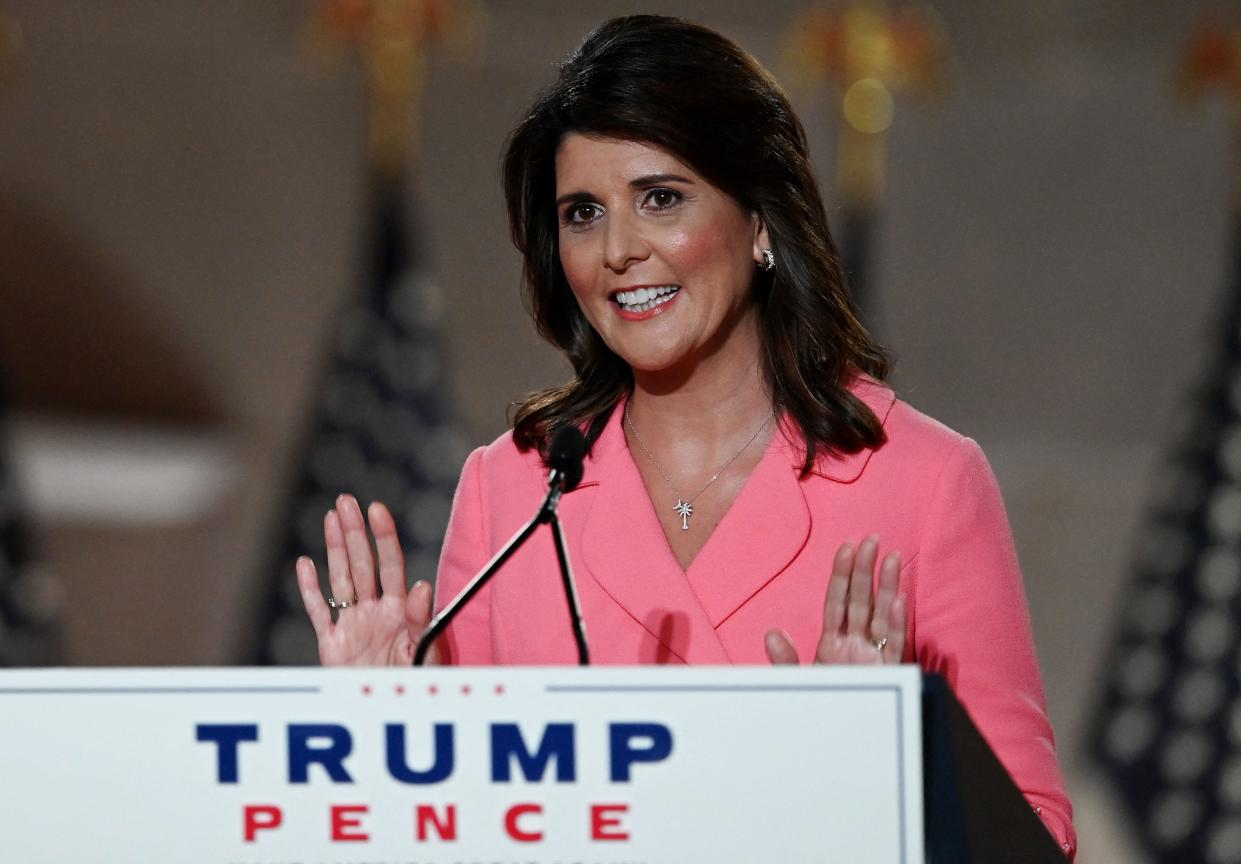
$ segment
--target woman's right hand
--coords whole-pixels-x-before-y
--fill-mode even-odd
[[[341,495],[324,520],[331,597],[338,601],[355,601],[340,611],[334,623],[329,606],[322,594],[313,561],[303,555],[295,565],[302,600],[317,638],[320,663],[326,666],[349,665],[367,666],[410,665],[418,641],[431,619],[432,585],[421,579],[407,591],[404,561],[393,518],[387,508],[377,501],[369,506],[368,515],[378,557],[378,573],[360,506],[352,495]],[[435,645],[427,656],[427,663],[438,662]]]

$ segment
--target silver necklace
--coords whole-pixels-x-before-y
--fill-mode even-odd
[[[693,514],[692,502],[717,480],[722,473],[757,439],[774,417],[774,413],[768,416],[747,442],[716,471],[706,483],[693,495],[687,498],[683,497],[668,474],[646,445],[633,423],[630,414],[629,404],[627,401],[624,412],[625,422],[647,457],[667,483],[677,497],[677,501],[673,508],[682,518],[682,530],[689,530],[689,519]]]

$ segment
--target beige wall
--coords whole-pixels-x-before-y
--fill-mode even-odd
[[[49,565],[67,585],[72,663],[223,663],[235,655],[289,452],[337,306],[358,281],[363,102],[357,70],[312,63],[298,39],[308,3],[10,0],[0,4],[23,24],[25,51],[0,96],[0,237],[0,315],[78,322],[46,330],[47,367],[4,370],[25,384],[25,408],[44,415],[64,407],[37,394],[78,373],[112,389],[138,378],[118,357],[148,359],[150,393],[193,387],[203,411],[150,411],[162,428],[185,429],[225,454],[222,493],[174,525],[109,517],[106,499],[95,516],[52,509],[39,524]],[[898,389],[911,403],[980,440],[1002,481],[1023,563],[1053,716],[1074,783],[1079,776],[1077,747],[1155,459],[1209,345],[1214,305],[1228,265],[1231,120],[1222,101],[1187,112],[1173,98],[1174,67],[1196,2],[1177,4],[1177,22],[1154,4],[954,1],[939,4],[955,51],[948,92],[935,102],[901,106],[892,136],[889,206],[881,222],[877,285],[881,337],[899,354]],[[429,254],[448,301],[452,368],[466,425],[479,443],[502,431],[507,403],[564,371],[521,320],[517,261],[507,239],[495,167],[504,135],[556,60],[595,22],[636,3],[493,2],[486,50],[477,63],[437,58],[429,72],[417,198]],[[778,72],[783,27],[801,4],[686,1],[661,4],[731,34]],[[832,127],[826,95],[795,92],[824,178],[831,178]],[[128,335],[110,352],[82,344],[82,305],[89,325]],[[31,258],[35,234],[53,251]]]

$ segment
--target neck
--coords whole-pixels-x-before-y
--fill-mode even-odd
[[[682,368],[652,372],[634,370],[635,387],[629,406],[632,419],[648,445],[671,458],[709,462],[751,436],[772,413],[772,398],[762,370],[760,344],[756,324],[734,332],[726,345]]]

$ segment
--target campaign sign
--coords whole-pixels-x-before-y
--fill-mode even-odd
[[[919,671],[911,667],[577,668],[7,670],[0,674],[0,858],[16,862],[199,862],[213,864],[658,864],[662,862],[923,862]]]

